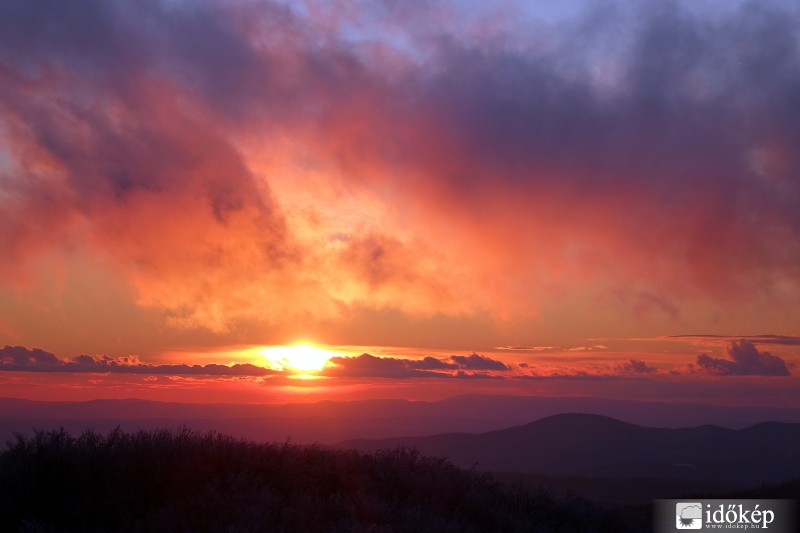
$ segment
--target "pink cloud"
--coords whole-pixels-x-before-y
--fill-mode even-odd
[[[592,19],[593,37],[568,28],[542,42],[520,42],[514,17],[499,12],[487,26],[454,9],[438,6],[416,14],[400,7],[381,9],[359,6],[303,13],[278,3],[195,4],[179,10],[157,1],[128,6],[113,2],[42,8],[12,1],[0,7],[0,136],[9,158],[0,199],[0,245],[8,259],[0,268],[5,283],[21,283],[33,261],[55,251],[89,254],[132,286],[140,305],[165,311],[173,325],[226,332],[246,320],[266,323],[333,320],[382,308],[422,317],[486,314],[500,321],[541,317],[543,308],[572,305],[584,323],[595,321],[598,307],[675,322],[722,313],[795,323],[800,274],[798,157],[789,149],[800,140],[793,73],[796,14],[771,5],[729,13],[707,24],[676,3],[653,14],[630,12],[636,23],[621,29],[626,53],[602,45],[620,29]],[[589,61],[573,47],[578,35],[597,45],[598,62]],[[597,86],[597,64],[613,65],[604,89]],[[301,209],[289,208],[284,195],[294,191],[307,200]],[[331,197],[311,185],[319,173],[331,184]],[[368,216],[358,217],[360,202],[382,206]],[[362,29],[364,43],[352,41],[349,26]]]

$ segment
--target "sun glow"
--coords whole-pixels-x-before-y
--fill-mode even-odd
[[[313,372],[321,370],[330,358],[339,354],[338,353],[305,344],[300,345],[284,346],[276,346],[263,349],[259,352],[269,361],[272,366],[282,370],[290,370],[300,372]]]

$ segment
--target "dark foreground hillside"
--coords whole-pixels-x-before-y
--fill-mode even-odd
[[[89,430],[76,438],[64,431],[38,432],[31,437],[18,436],[0,457],[0,530],[11,531],[419,531],[640,531],[648,529],[643,509],[603,509],[578,498],[555,498],[548,494],[500,485],[484,474],[460,469],[443,459],[427,458],[408,448],[364,453],[351,450],[332,450],[289,444],[257,444],[214,433],[201,434],[184,429],[126,433],[118,430],[104,436]]]

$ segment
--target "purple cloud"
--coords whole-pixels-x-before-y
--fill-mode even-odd
[[[779,357],[766,352],[759,352],[754,344],[746,340],[732,341],[727,350],[729,359],[715,358],[705,354],[698,354],[696,363],[703,371],[713,375],[732,376],[760,375],[765,376],[788,376],[790,373],[784,361]]]
[[[432,358],[428,361],[419,362],[411,359],[387,357],[377,357],[367,353],[354,357],[341,356],[332,358],[328,361],[336,366],[327,366],[322,370],[323,375],[342,377],[377,377],[400,378],[439,377],[451,377],[450,373],[436,372],[430,369],[436,367],[442,368],[439,363],[435,363],[436,359]]]
[[[473,352],[470,356],[463,356],[453,355],[449,358],[462,369],[467,370],[507,371],[511,368],[500,361],[483,356]]]
[[[354,357],[334,357],[329,360],[336,366],[329,366],[323,369],[323,374],[331,376],[408,378],[425,377],[465,378],[492,377],[485,371],[510,371],[509,367],[499,361],[483,356],[474,353],[468,356],[453,355],[445,359],[435,358],[430,356],[420,359],[385,357],[377,357],[367,353]]]
[[[461,367],[457,364],[429,356],[425,356],[422,360],[414,361],[411,364],[414,368],[422,370],[453,370]]]
[[[614,368],[618,373],[639,374],[647,374],[658,371],[655,367],[651,367],[643,360],[630,359],[629,361],[617,364]]]
[[[93,357],[88,355],[81,355],[69,360],[59,358],[53,354],[37,348],[31,349],[20,346],[6,346],[0,350],[0,371],[51,372],[95,373],[174,375],[242,376],[265,376],[279,374],[274,370],[250,364],[235,364],[230,366],[215,364],[200,365],[174,364],[153,364],[141,363],[137,357],[129,357],[113,358],[106,356]]]
[[[9,370],[26,370],[30,368],[41,368],[46,369],[53,368],[57,368],[64,363],[53,354],[37,348],[29,349],[22,346],[13,346],[7,345],[0,350],[0,369]]]

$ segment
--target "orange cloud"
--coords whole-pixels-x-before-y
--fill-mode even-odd
[[[46,254],[88,254],[129,283],[139,305],[164,311],[173,326],[228,332],[247,322],[266,324],[348,320],[352,315],[392,309],[413,317],[488,316],[498,322],[555,321],[576,337],[609,326],[614,311],[660,330],[687,321],[712,324],[722,312],[733,320],[796,325],[800,272],[797,160],[788,148],[798,142],[794,85],[780,66],[794,64],[796,49],[771,45],[793,37],[793,16],[774,6],[761,7],[757,18],[742,10],[726,14],[728,23],[707,25],[676,4],[657,14],[631,13],[637,22],[622,30],[626,53],[602,44],[619,30],[596,20],[597,62],[574,52],[575,29],[523,44],[514,18],[500,13],[488,27],[455,10],[432,7],[422,16],[397,7],[388,16],[365,6],[306,13],[278,3],[199,4],[180,9],[155,1],[130,7],[114,2],[41,8],[12,2],[0,8],[0,134],[3,181],[0,199],[0,243],[7,258],[0,271],[8,285],[30,279],[29,264]],[[600,65],[614,66],[598,79]],[[48,20],[65,21],[55,30]]]

